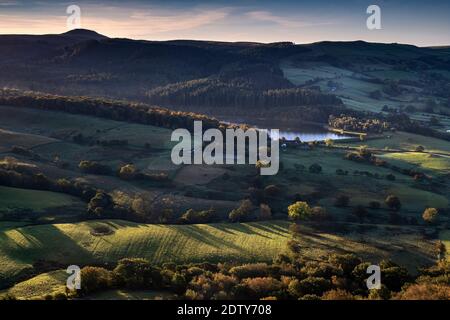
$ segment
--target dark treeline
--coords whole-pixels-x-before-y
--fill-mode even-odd
[[[380,119],[364,119],[349,116],[342,115],[338,117],[334,116],[330,116],[328,121],[328,125],[333,128],[337,129],[341,129],[347,131],[352,131],[368,133],[381,133],[387,130],[391,129],[391,124],[387,122]]]
[[[207,79],[194,80],[170,85],[150,90],[147,95],[150,102],[158,105],[189,106],[230,107],[259,108],[301,106],[340,105],[343,103],[337,97],[312,90],[297,88],[260,89],[242,82],[223,81],[219,79],[205,78]]]
[[[447,133],[438,131],[423,125],[417,121],[412,120],[407,114],[403,113],[390,112],[386,115],[379,113],[363,112],[352,110],[347,110],[338,116],[331,114],[328,119],[328,125],[333,128],[351,131],[374,133],[381,133],[389,130],[394,131],[399,130],[450,141],[450,135]]]
[[[422,269],[417,276],[410,275],[406,269],[390,261],[381,261],[379,265],[381,272],[381,285],[379,289],[367,289],[368,268],[372,263],[363,260],[352,254],[340,255],[333,254],[323,261],[307,261],[299,256],[280,254],[273,263],[255,263],[239,265],[227,263],[204,263],[181,265],[166,263],[161,266],[157,266],[144,259],[128,258],[120,260],[112,270],[97,266],[85,266],[81,271],[82,286],[81,290],[62,292],[41,297],[45,299],[69,299],[87,297],[94,293],[112,289],[147,290],[162,290],[174,299],[201,300],[260,300],[375,300],[412,300],[416,299],[435,300],[450,299],[450,289],[448,281],[450,265],[443,260],[434,266]],[[8,297],[8,299],[14,299],[13,295]]]
[[[100,117],[119,121],[123,121],[144,124],[168,128],[183,128],[192,129],[194,120],[199,120],[203,121],[203,128],[216,128],[226,126],[215,119],[202,115],[189,112],[172,111],[167,109],[149,106],[144,104],[95,98],[81,97],[68,97],[27,91],[26,92],[8,89],[0,89],[0,104],[5,105],[40,109],[56,111],[62,111],[75,114],[79,114]]]

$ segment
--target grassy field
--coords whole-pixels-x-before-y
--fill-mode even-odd
[[[21,271],[31,268],[34,262],[43,259],[69,265],[74,264],[81,265],[101,263],[113,263],[122,258],[129,257],[143,257],[156,264],[171,261],[177,262],[226,261],[246,262],[255,261],[271,261],[276,255],[285,251],[288,237],[288,223],[279,221],[242,224],[222,224],[178,226],[170,225],[146,225],[120,221],[112,221],[105,223],[114,230],[113,234],[106,236],[92,236],[91,231],[94,226],[106,222],[91,221],[72,224],[40,225],[18,228],[6,228],[0,231],[0,284],[15,278]]]
[[[21,300],[42,300],[48,295],[54,295],[58,293],[65,293],[66,289],[66,282],[69,275],[65,270],[58,270],[45,273],[43,273],[32,278],[18,283],[8,289],[0,290],[0,296],[5,295],[9,295]],[[144,300],[167,299],[171,298],[172,294],[163,291],[139,290],[114,289],[95,293],[82,298],[84,299],[91,300]]]
[[[439,175],[444,175],[450,173],[450,157],[439,156],[426,153],[408,152],[403,153],[386,153],[381,157],[393,164],[398,165],[402,165],[410,168],[414,168]]]
[[[41,211],[53,208],[60,208],[68,206],[78,206],[83,203],[78,199],[64,194],[46,191],[30,190],[0,186],[0,213],[15,210],[28,209],[36,211]]]
[[[447,155],[450,155],[450,143],[447,141],[430,137],[427,137],[410,133],[402,132],[397,132],[392,134],[389,134],[390,138],[382,139],[378,139],[368,140],[363,142],[353,143],[350,145],[366,145],[372,148],[377,148],[382,149],[387,148],[396,150],[401,149],[407,151],[415,151],[416,147],[421,146],[425,147],[425,151],[439,153]]]
[[[444,230],[446,231],[442,231],[439,236],[441,240],[444,244],[446,246],[447,254],[447,260],[449,260],[450,262],[450,230]]]
[[[38,275],[32,278],[18,283],[12,287],[8,289],[4,290],[0,290],[0,295],[8,294],[13,296],[18,299],[43,299],[47,295],[52,295],[56,293],[65,293],[66,283],[67,278],[69,275],[63,270],[59,270]]]

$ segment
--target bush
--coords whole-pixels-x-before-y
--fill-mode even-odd
[[[354,300],[355,298],[352,294],[347,291],[340,289],[335,289],[326,292],[322,295],[322,299],[325,300]]]
[[[269,197],[275,197],[280,194],[280,190],[281,191],[279,187],[275,185],[268,185],[264,190],[265,195]]]
[[[84,160],[79,163],[79,169],[84,172],[87,173],[91,174],[108,175],[112,174],[112,172],[111,168],[105,165],[100,164],[94,161],[93,161]]]
[[[210,222],[214,215],[214,211],[213,209],[200,211],[195,211],[192,209],[190,209],[184,213],[180,219],[181,224],[182,223],[189,224],[195,224],[206,223]]]
[[[408,273],[407,269],[403,268],[392,262],[388,261],[380,261],[381,275],[381,282],[391,291],[399,291],[406,282],[410,280],[410,277]]]
[[[253,264],[245,264],[240,266],[232,267],[229,271],[231,275],[235,276],[240,279],[248,278],[265,277],[269,276],[270,274],[270,270],[269,266],[265,263],[255,263]]]
[[[242,284],[248,288],[251,295],[250,298],[254,298],[258,299],[272,294],[282,288],[282,285],[280,281],[271,277],[258,277],[254,278],[249,278],[242,280]]]
[[[322,168],[319,164],[315,163],[311,165],[308,170],[309,170],[310,173],[313,173],[318,174],[322,172]]]
[[[288,214],[290,219],[294,221],[305,220],[310,218],[312,212],[310,207],[306,202],[298,201],[297,202],[293,204],[288,207]]]
[[[288,290],[291,295],[295,297],[301,297],[305,295],[314,295],[321,296],[325,292],[331,289],[331,282],[323,278],[313,277],[309,277],[302,280],[295,280],[291,281],[288,287]]]
[[[394,297],[395,299],[402,300],[450,300],[450,286],[446,285],[435,284],[427,283],[421,284],[414,284],[407,287]]]
[[[437,221],[438,217],[438,210],[434,208],[427,208],[423,213],[422,217],[424,221],[430,224],[431,224]]]
[[[135,178],[138,171],[137,170],[135,166],[131,164],[127,164],[127,165],[122,166],[119,170],[118,174],[119,178],[126,180],[131,180]]]
[[[386,205],[392,210],[397,211],[399,211],[401,207],[401,203],[399,198],[398,197],[393,195],[389,195],[385,200]]]
[[[144,259],[134,258],[127,258],[119,261],[116,267],[113,271],[116,281],[121,285],[128,288],[139,289],[139,288],[146,289],[153,289],[160,288],[162,281],[162,277],[159,269],[152,266],[148,261]]]
[[[249,220],[249,216],[251,215],[253,208],[253,206],[250,200],[246,199],[246,200],[242,201],[241,205],[236,209],[232,210],[229,215],[229,219],[233,222],[240,222]]]
[[[340,255],[336,254],[331,254],[328,260],[330,264],[338,268],[342,269],[345,275],[350,275],[355,268],[359,265],[361,264],[361,259],[356,256],[353,254],[344,254]]]
[[[107,212],[107,210],[111,209],[113,205],[113,202],[111,196],[106,193],[102,191],[97,191],[96,195],[91,199],[88,205],[88,213],[96,217],[99,217],[103,215]]]
[[[97,267],[92,267],[88,266],[81,269],[81,287],[80,294],[88,294],[110,288],[112,285],[112,276],[111,272],[103,268]]]

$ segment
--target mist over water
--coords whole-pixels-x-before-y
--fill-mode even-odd
[[[259,129],[263,129],[267,130],[274,129],[279,129],[279,137],[271,136],[275,139],[280,138],[284,138],[289,141],[295,140],[298,137],[302,142],[321,141],[328,139],[336,140],[350,138],[350,136],[338,134],[327,130],[326,127],[319,124],[305,123],[287,123],[283,121],[268,119],[254,119],[237,118],[233,119],[226,119],[225,122],[236,124],[242,124],[244,123]]]

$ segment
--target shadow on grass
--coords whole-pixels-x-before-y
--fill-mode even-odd
[[[92,253],[81,246],[74,240],[53,225],[40,225],[4,230],[0,231],[0,254],[12,263],[0,265],[0,274],[12,275],[5,281],[0,280],[0,287],[4,286],[6,282],[15,282],[21,278],[25,269],[30,270],[30,265],[34,265],[40,261],[56,262],[56,264],[69,266],[73,264],[82,266],[94,262],[95,259]]]

